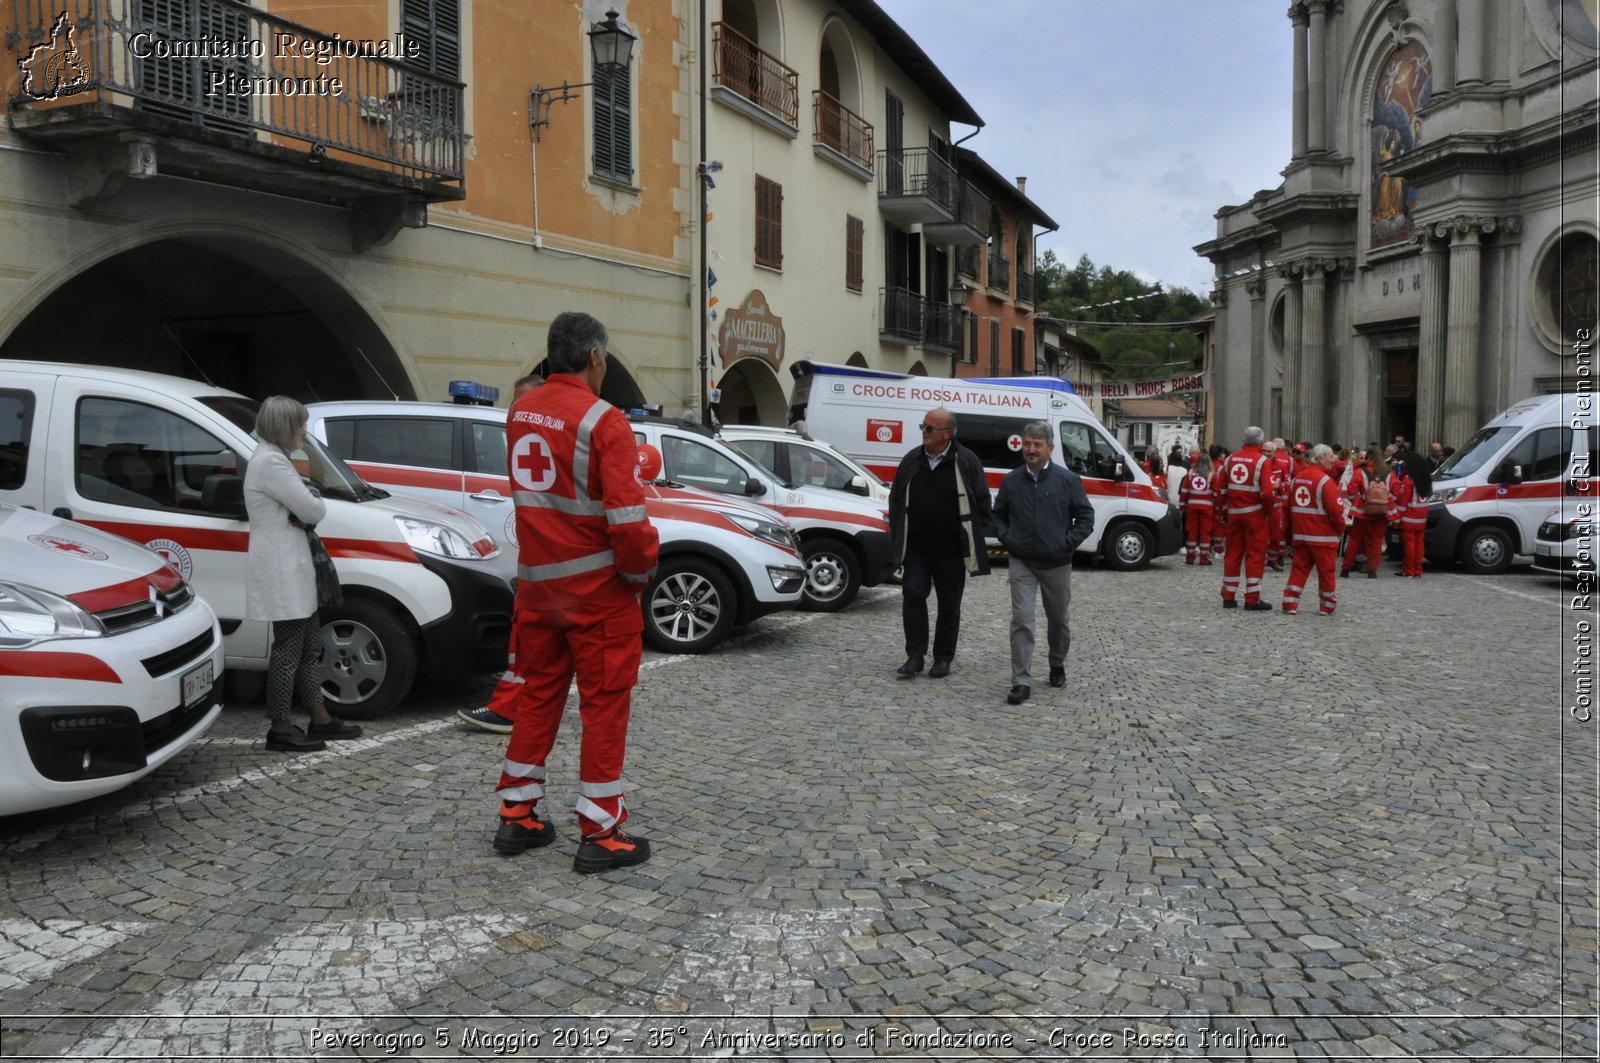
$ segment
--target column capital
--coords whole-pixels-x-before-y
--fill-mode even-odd
[[[1226,306],[1228,299],[1228,290],[1224,284],[1219,283],[1208,293],[1208,297],[1214,306]]]
[[[1499,232],[1509,235],[1518,235],[1522,227],[1522,217],[1514,215],[1503,217],[1487,215],[1458,215],[1435,223],[1432,227],[1432,236],[1457,242],[1470,239],[1474,240]]]
[[[1306,3],[1300,0],[1291,3],[1287,11],[1287,16],[1295,26],[1306,26],[1309,21],[1309,13]]]
[[[1313,16],[1325,16],[1331,12],[1334,6],[1333,0],[1303,0],[1305,6],[1308,10],[1309,14]]]
[[[1259,273],[1251,276],[1244,284],[1244,289],[1252,301],[1260,301],[1264,296],[1266,287],[1265,276]]]

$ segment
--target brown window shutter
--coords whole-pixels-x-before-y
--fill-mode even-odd
[[[863,259],[864,223],[861,219],[847,215],[846,278],[847,289],[860,292],[863,286]]]
[[[781,222],[782,210],[782,186],[758,175],[756,179],[756,213],[755,260],[757,264],[773,268],[782,268]]]

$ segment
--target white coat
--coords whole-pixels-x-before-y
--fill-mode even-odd
[[[306,531],[290,523],[291,514],[310,526],[324,519],[327,504],[307,488],[285,452],[277,446],[262,441],[248,463],[244,484],[244,498],[250,525],[247,559],[246,618],[256,620],[290,620],[310,617],[318,608],[315,576]]]

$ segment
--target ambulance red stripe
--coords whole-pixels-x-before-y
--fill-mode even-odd
[[[73,680],[121,684],[120,678],[108,664],[93,655],[71,652],[16,650],[0,650],[0,676]]]

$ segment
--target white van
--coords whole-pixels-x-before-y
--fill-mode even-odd
[[[270,647],[270,624],[245,619],[245,571],[249,526],[243,504],[242,477],[257,442],[252,434],[258,403],[239,394],[184,378],[106,367],[7,360],[0,364],[0,399],[24,411],[19,446],[31,456],[23,475],[0,481],[0,501],[40,510],[128,538],[160,553],[206,598],[220,619],[228,668],[264,672]],[[441,670],[460,675],[503,670],[512,602],[511,586],[490,564],[497,550],[485,529],[465,513],[375,490],[308,435],[295,460],[329,505],[318,530],[336,565],[344,590],[345,604],[323,612],[323,691],[333,712],[364,719],[390,711],[407,695],[418,672]]]
[[[804,422],[805,430],[859,461],[880,478],[891,483],[902,457],[922,440],[918,427],[926,413],[942,405],[957,416],[957,440],[975,452],[984,465],[992,492],[1007,472],[1021,465],[1021,429],[1030,421],[1047,421],[1056,430],[1055,460],[1079,475],[1096,513],[1095,528],[1079,549],[1100,552],[1112,567],[1123,570],[1143,569],[1153,558],[1177,553],[1183,543],[1183,528],[1177,509],[1162,497],[1132,456],[1105,429],[1065,380],[1024,376],[997,381],[912,376],[802,360],[791,366],[795,381],[789,409],[790,422]]]
[[[206,732],[221,712],[222,639],[214,613],[177,571],[156,554],[116,537],[51,516],[0,503],[0,816],[58,806],[110,793],[156,770]],[[0,392],[0,489],[20,481],[29,466],[43,462],[44,454],[19,445],[20,402]]]
[[[1433,472],[1424,554],[1429,561],[1458,562],[1474,573],[1498,573],[1507,570],[1515,555],[1535,555],[1537,532],[1554,507],[1594,501],[1596,489],[1597,429],[1596,396],[1587,393],[1538,396],[1519,401],[1491,420]]]

